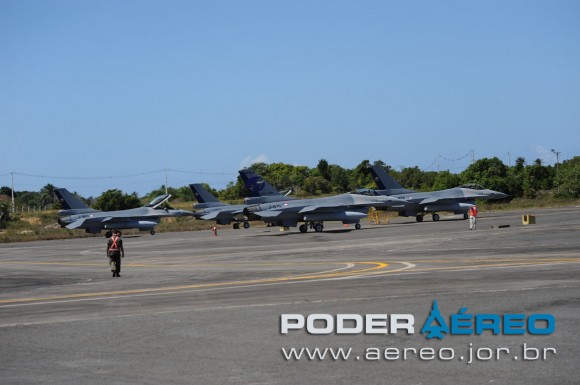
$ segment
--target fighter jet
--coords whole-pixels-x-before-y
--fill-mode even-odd
[[[211,220],[215,220],[217,224],[221,224],[224,225],[233,222],[233,229],[239,229],[241,222],[246,229],[251,226],[243,212],[247,205],[232,205],[220,201],[200,184],[189,184],[190,187],[198,203],[193,205],[194,211],[195,209],[194,215],[196,219]]]
[[[345,224],[355,224],[356,229],[361,229],[360,220],[366,216],[370,207],[386,207],[403,204],[407,202],[395,198],[381,195],[369,196],[348,193],[335,196],[320,198],[288,200],[252,205],[243,210],[246,216],[257,216],[266,222],[285,227],[297,227],[299,222],[304,222],[299,228],[300,232],[305,233],[309,228],[313,228],[316,232],[322,232],[324,228],[323,221],[340,221]]]
[[[220,201],[208,191],[204,188],[202,184],[189,184],[192,190],[196,199],[199,203],[192,206],[196,210],[195,215],[197,219],[214,220],[219,224],[228,224],[233,222],[233,229],[239,229],[241,222],[246,229],[250,227],[249,219],[242,211],[250,204],[255,204],[281,201],[294,199],[280,193],[259,175],[249,168],[238,171],[252,193],[252,197],[244,198],[245,205],[231,205]],[[259,219],[256,216],[251,219]]]
[[[100,211],[89,208],[66,189],[64,188],[57,188],[55,192],[62,205],[63,209],[58,212],[59,217],[58,222],[61,226],[70,229],[82,228],[89,233],[98,233],[104,229],[108,230],[105,236],[110,237],[112,229],[130,229],[135,228],[141,231],[149,231],[151,235],[155,235],[155,226],[159,224],[162,217],[173,217],[194,216],[193,212],[184,210],[161,208],[160,206],[169,200],[171,194],[162,195],[157,197],[146,206],[132,209],[113,211]]]
[[[255,204],[273,202],[278,202],[284,200],[291,200],[296,199],[287,195],[291,193],[291,190],[284,194],[281,193],[277,190],[253,170],[248,168],[246,168],[238,171],[242,179],[251,193],[251,197],[244,198],[244,202],[247,204]]]
[[[396,180],[389,175],[382,166],[370,166],[370,170],[380,190],[361,189],[357,191],[362,194],[374,196],[379,195],[391,196],[409,202],[403,206],[396,206],[388,209],[392,211],[398,211],[400,216],[415,216],[417,222],[422,222],[424,216],[428,213],[432,213],[432,220],[437,221],[441,218],[437,212],[446,211],[451,211],[455,214],[463,214],[466,220],[469,208],[475,205],[475,200],[480,199],[484,200],[505,198],[509,195],[497,191],[486,189],[480,186],[474,184],[464,185],[449,189],[430,192],[417,192],[403,188]]]

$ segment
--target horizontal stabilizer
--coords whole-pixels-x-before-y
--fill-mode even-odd
[[[74,221],[66,226],[67,229],[75,229],[81,227],[85,221],[86,218],[85,218]]]

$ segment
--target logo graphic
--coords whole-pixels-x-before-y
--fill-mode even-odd
[[[438,306],[437,300],[434,300],[431,312],[422,329],[421,332],[423,334],[427,333],[426,339],[431,339],[433,338],[442,339],[446,336],[442,333],[449,334],[449,329],[444,319],[440,313]],[[434,326],[433,323],[437,323]]]
[[[265,184],[264,180],[260,177],[253,177],[249,179],[247,183],[248,187],[251,191],[257,192],[263,190],[265,186]]]

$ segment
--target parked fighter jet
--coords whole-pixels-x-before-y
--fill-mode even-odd
[[[219,224],[228,224],[232,222],[235,229],[239,228],[241,222],[246,229],[250,227],[249,218],[242,212],[247,205],[272,202],[278,202],[284,200],[290,200],[295,199],[281,194],[272,186],[251,169],[244,169],[239,171],[240,175],[247,185],[253,196],[244,199],[245,204],[241,205],[231,205],[220,201],[208,191],[204,188],[202,184],[189,184],[192,190],[196,199],[199,203],[193,206],[196,211],[195,215],[197,219],[214,220]]]
[[[300,221],[305,223],[299,226],[300,232],[305,233],[309,227],[318,232],[324,231],[323,221],[340,221],[345,224],[355,224],[356,229],[361,229],[360,220],[366,216],[370,207],[387,207],[407,203],[395,198],[381,195],[375,196],[368,196],[357,194],[342,194],[335,196],[320,198],[289,200],[278,202],[259,204],[247,207],[243,212],[248,216],[257,216],[266,222],[285,227],[296,227]]]
[[[58,222],[61,226],[70,229],[80,228],[85,230],[89,233],[98,233],[104,229],[108,230],[105,236],[110,237],[112,229],[128,229],[135,228],[141,231],[150,231],[151,235],[155,234],[155,226],[159,224],[162,217],[171,217],[194,216],[193,212],[184,210],[161,208],[160,206],[170,198],[171,194],[162,195],[157,197],[146,206],[132,209],[113,211],[100,211],[89,208],[66,189],[64,188],[57,188],[55,192],[64,209],[58,212],[59,217]]]
[[[361,194],[374,196],[379,195],[391,196],[409,202],[405,205],[391,208],[392,211],[398,211],[400,216],[415,216],[418,223],[422,222],[424,217],[428,212],[432,212],[432,220],[437,221],[441,218],[437,212],[444,211],[451,211],[457,214],[463,214],[466,220],[469,208],[475,205],[475,200],[478,199],[486,200],[507,198],[506,194],[492,190],[486,189],[480,186],[472,184],[468,185],[463,185],[449,189],[430,192],[417,192],[403,188],[396,180],[389,175],[383,167],[374,165],[369,168],[380,190],[374,190],[364,189],[358,190]]]
[[[248,168],[244,169],[238,171],[242,179],[251,193],[251,197],[244,198],[244,202],[247,204],[255,204],[273,202],[278,202],[284,200],[293,200],[293,197],[288,197],[288,195],[291,191],[286,194],[282,194],[271,185],[253,170]]]
[[[247,229],[250,225],[247,218],[242,211],[248,206],[246,205],[232,205],[220,201],[200,184],[189,184],[190,187],[198,203],[192,206],[195,210],[194,215],[196,219],[211,220],[215,220],[217,224],[227,224],[234,222],[233,227],[235,229],[239,229],[240,223],[243,223],[243,227]]]

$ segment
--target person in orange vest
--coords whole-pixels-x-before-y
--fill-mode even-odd
[[[470,207],[468,212],[469,218],[469,230],[476,230],[476,226],[478,211],[477,206],[473,205],[475,206]]]
[[[107,246],[107,255],[109,258],[109,262],[111,269],[113,277],[120,277],[121,263],[121,258],[124,258],[124,249],[121,237],[121,233],[119,230],[115,230],[112,236],[108,241]]]

